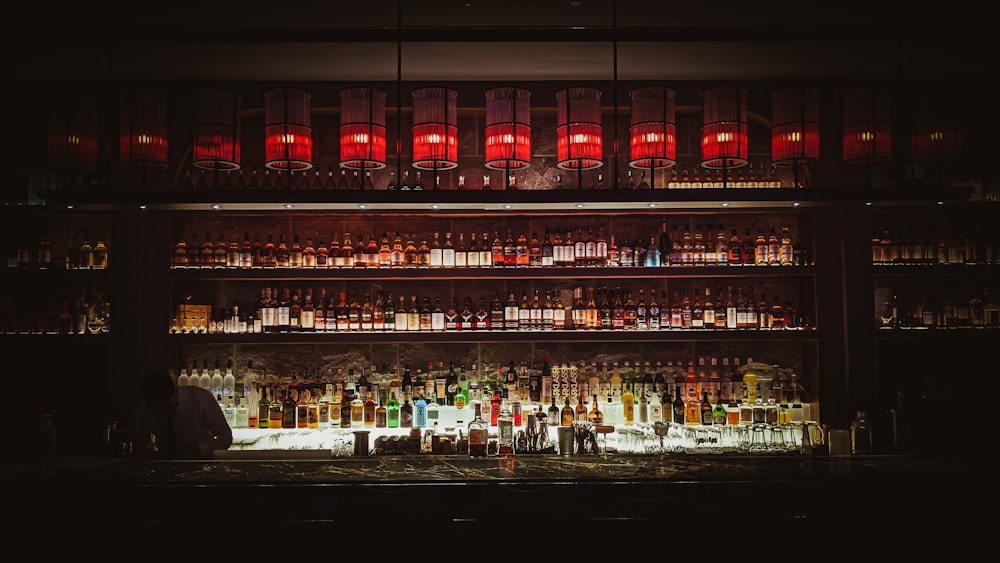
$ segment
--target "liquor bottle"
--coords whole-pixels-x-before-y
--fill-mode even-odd
[[[429,267],[434,268],[439,268],[443,267],[443,249],[440,238],[440,231],[433,231],[432,240],[429,250]]]
[[[430,326],[430,330],[436,332],[446,331],[446,314],[441,305],[441,300],[439,296],[436,296],[434,307],[431,311]],[[453,307],[450,310],[453,320],[457,315]]]
[[[766,243],[766,265],[770,266],[779,265],[781,252],[781,244],[776,234],[775,228],[772,227]]]
[[[789,227],[786,226],[782,228],[782,234],[780,239],[778,257],[778,264],[784,266],[794,265],[794,246],[791,240],[789,232]]]
[[[466,253],[466,262],[465,267],[472,268],[484,267],[484,265],[480,263],[481,250],[477,238],[477,234],[471,231],[469,244]],[[456,263],[458,260],[456,257]]]
[[[493,261],[494,249],[488,242],[488,233],[484,231],[480,240],[479,249],[479,268],[487,268],[494,267]]]
[[[501,411],[502,405],[501,406],[502,399],[501,386],[497,385],[494,389],[490,401],[490,425],[494,427],[497,426],[497,422]]]
[[[698,404],[700,415],[700,424],[705,425],[710,425],[714,424],[714,407],[710,402],[708,396],[708,391],[704,390],[702,393],[702,399]]]
[[[304,251],[300,244],[299,236],[298,234],[294,234],[291,248],[289,249],[288,260],[288,268],[302,268],[304,263]]]
[[[509,401],[505,399],[501,401],[500,411],[497,417],[498,456],[510,456],[514,455],[515,448],[514,441],[514,423],[513,414],[510,408]]]
[[[674,397],[672,403],[670,401],[672,413],[672,421],[677,424],[685,424],[686,419],[685,406],[685,402],[683,398],[683,394],[680,384],[674,389]]]
[[[376,420],[378,408],[374,399],[375,393],[370,391],[364,394],[365,397],[363,405],[363,426],[367,428],[371,428],[376,426]],[[383,409],[383,421],[384,419],[385,413]]]
[[[453,259],[449,259],[448,255],[451,244],[451,234],[449,231],[446,235],[446,244],[443,256],[446,265],[451,264],[446,267],[463,268],[468,267],[468,250],[465,242],[464,233],[459,233],[459,238],[452,251],[453,255]]]
[[[630,381],[624,388],[622,392],[623,420],[622,419],[623,424],[630,426],[634,424],[635,412],[635,398],[633,386]]]
[[[559,419],[561,426],[573,426],[575,419],[575,409],[571,406],[569,394],[564,398],[564,404],[560,411]]]
[[[753,241],[753,261],[749,264],[757,266],[768,266],[768,243],[761,229],[758,229],[756,237]]]
[[[427,426],[436,430],[440,421],[440,413],[443,399],[438,399],[432,391],[426,401],[426,410]]]
[[[537,231],[532,231],[531,236],[526,245],[526,255],[523,259],[519,256],[519,266],[542,267],[542,244],[537,235]],[[518,241],[520,251],[520,244],[523,237],[523,232]]]
[[[515,267],[527,265],[527,241],[523,240],[523,252],[521,242],[519,239],[515,239],[512,234],[512,229],[508,228],[506,231],[506,236],[503,247],[504,267]],[[523,254],[524,258],[524,264],[519,263],[519,256]],[[522,232],[520,239],[525,239]]]
[[[410,304],[406,312],[407,319],[406,324],[408,331],[417,331],[421,330],[421,315],[417,303],[417,298],[414,294],[410,299]]]
[[[386,427],[391,428],[398,428],[400,425],[400,405],[398,399],[400,389],[390,386],[388,397],[385,407],[386,423]]]
[[[549,406],[547,410],[547,421],[549,426],[556,426],[560,425],[561,421],[561,413],[560,409],[556,404],[554,395],[552,395]]]
[[[410,403],[409,396],[404,394],[403,401],[399,411],[399,428],[409,428],[413,427],[413,405]]]
[[[473,403],[474,416],[468,425],[469,447],[469,455],[472,457],[483,457],[487,455],[488,436],[489,428],[488,424],[482,417],[482,403],[478,401]]]
[[[600,403],[597,393],[592,393],[593,400],[591,409],[587,415],[589,422],[594,425],[604,425],[604,415],[600,408]]]
[[[427,413],[427,402],[423,394],[419,394],[417,397],[413,406],[413,412],[412,427],[417,428],[426,428],[428,420]]]
[[[287,242],[286,235],[282,233],[279,238],[279,242],[275,250],[274,257],[275,255],[275,268],[289,268],[291,261],[291,252]]]

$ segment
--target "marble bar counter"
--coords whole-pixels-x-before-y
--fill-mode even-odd
[[[967,501],[982,493],[984,485],[992,488],[972,456],[896,455],[835,456],[798,454],[622,455],[518,455],[511,458],[474,458],[458,455],[388,455],[311,459],[294,452],[272,452],[268,459],[218,459],[206,461],[158,461],[80,457],[50,460],[45,463],[6,467],[3,481],[22,521],[51,526],[75,526],[93,522],[94,507],[100,507],[102,525],[143,527],[204,522],[214,526],[239,526],[250,512],[274,524],[372,529],[386,515],[401,515],[431,524],[524,523],[527,514],[556,511],[561,522],[646,523],[743,521],[756,524],[806,522],[832,526],[881,526],[886,519],[913,527],[951,525]]]

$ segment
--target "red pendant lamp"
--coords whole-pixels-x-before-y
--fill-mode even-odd
[[[378,89],[360,87],[341,90],[340,137],[340,167],[352,169],[380,169],[386,167],[386,92]]]
[[[859,87],[846,90],[844,94],[843,155],[844,162],[856,164],[873,165],[888,162],[892,156],[891,103],[889,93],[886,89],[874,87]]]
[[[242,95],[234,91],[222,90],[205,90],[198,93],[192,165],[201,169],[216,170],[237,170],[241,168],[241,117]]]
[[[457,135],[457,90],[438,87],[428,87],[412,91],[413,105],[413,167],[428,170],[445,170],[457,167],[458,140]]]
[[[47,161],[52,168],[69,171],[93,171],[97,168],[98,148],[98,116],[96,100],[82,94],[60,102],[52,111],[47,142]]]
[[[669,88],[652,86],[637,88],[631,91],[631,123],[629,132],[630,146],[630,166],[642,169],[653,169],[671,166],[676,163],[676,150],[675,91]]]
[[[120,163],[125,166],[151,168],[167,168],[168,164],[167,114],[166,105],[166,95],[160,92],[133,89],[122,92],[120,97],[119,156]]]
[[[947,95],[940,97],[932,107],[927,95],[917,94],[912,103],[912,142],[913,158],[917,163],[935,165],[951,163],[962,156],[964,149],[963,136],[956,114],[961,101]]]
[[[270,169],[291,171],[298,170],[307,170],[312,168],[311,96],[309,92],[293,88],[276,88],[265,91],[265,166]]]
[[[600,103],[601,99],[601,91],[591,87],[571,87],[556,91],[557,107],[557,166],[562,169],[577,170],[594,169],[603,166],[603,135]]]
[[[748,149],[747,92],[745,88],[724,86],[707,89],[702,94],[703,99],[702,150],[702,167],[710,169],[728,169],[741,167],[748,163]]]
[[[805,165],[818,159],[820,147],[819,114],[819,100],[818,89],[811,87],[789,87],[773,90],[771,94],[772,104],[771,156],[773,165],[792,166]]]
[[[521,88],[511,87],[498,87],[486,91],[485,166],[490,169],[499,170],[515,170],[529,167],[532,152],[530,118],[530,91]]]

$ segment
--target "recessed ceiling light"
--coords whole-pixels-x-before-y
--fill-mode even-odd
[[[937,201],[938,206],[939,205],[943,205],[945,203],[942,201]]]
[[[438,204],[431,204],[430,207],[435,210],[440,208],[440,205]]]
[[[721,205],[723,207],[727,207],[729,206],[729,202],[722,202]]]
[[[140,210],[144,210],[148,207],[144,204],[140,204],[139,207]]]
[[[502,206],[504,207],[502,208],[507,209],[512,209],[513,207],[514,206],[510,204],[506,204]]]
[[[289,209],[291,209],[295,206],[292,204],[288,203],[284,205],[284,208]]]
[[[69,204],[65,207],[68,209],[74,209],[74,206],[71,204]]]
[[[220,210],[222,206],[219,204],[212,204],[211,207],[211,209],[216,210]]]
[[[574,207],[579,208],[584,208],[585,206],[586,205],[582,203],[578,203],[574,205],[576,206]]]
[[[796,202],[798,201],[794,202],[793,203],[793,207],[798,207],[800,206],[800,202]]]
[[[872,206],[873,202],[869,201],[868,201],[864,204],[867,206]]]
[[[359,204],[358,207],[360,209],[367,209],[368,207],[368,205],[366,204]]]
[[[653,208],[657,207],[657,203],[650,203],[646,205],[648,206],[646,207]]]

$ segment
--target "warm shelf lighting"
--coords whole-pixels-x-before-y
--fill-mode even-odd
[[[771,155],[773,164],[787,166],[805,165],[819,158],[820,143],[818,90],[813,87],[790,87],[773,90],[771,94],[772,104]]]
[[[892,149],[891,118],[891,104],[889,93],[883,89],[872,87],[860,87],[846,90],[844,94],[843,155],[844,162],[856,164],[872,165],[885,163],[891,159]]]
[[[88,96],[82,95],[78,97],[70,96],[53,109],[50,120],[47,147],[47,158],[50,166],[60,170],[83,171],[93,171],[97,168],[98,148],[98,130],[97,103]]]
[[[386,93],[378,89],[360,87],[341,90],[340,139],[340,167],[352,169],[380,169],[386,167]]]
[[[532,146],[530,123],[530,91],[521,88],[511,87],[500,87],[486,90],[485,166],[490,169],[499,170],[510,170],[528,168],[530,164]]]
[[[119,159],[122,165],[135,167],[154,168],[168,168],[168,147],[167,124],[166,95],[160,92],[141,90],[126,90],[121,93],[120,100],[119,145]]]
[[[216,170],[237,170],[241,168],[241,117],[242,95],[236,92],[225,90],[205,90],[198,93],[192,165],[201,169]]]
[[[676,163],[676,151],[675,90],[664,87],[653,86],[634,89],[630,92],[631,102],[631,124],[629,132],[630,144],[630,166],[642,169],[653,169],[671,166]]]
[[[412,91],[413,104],[413,168],[430,170],[445,170],[457,167],[458,142],[457,137],[457,90],[438,87],[428,87]]]
[[[307,170],[313,167],[312,158],[311,94],[303,90],[291,88],[276,88],[265,91],[265,166],[270,169],[279,170]]]
[[[557,107],[557,166],[562,169],[577,170],[594,169],[603,166],[603,136],[600,105],[601,91],[591,87],[571,87],[556,91]]]
[[[702,167],[710,169],[729,169],[742,167],[748,163],[748,149],[747,92],[745,88],[735,87],[718,87],[708,89],[703,92],[702,139]]]

